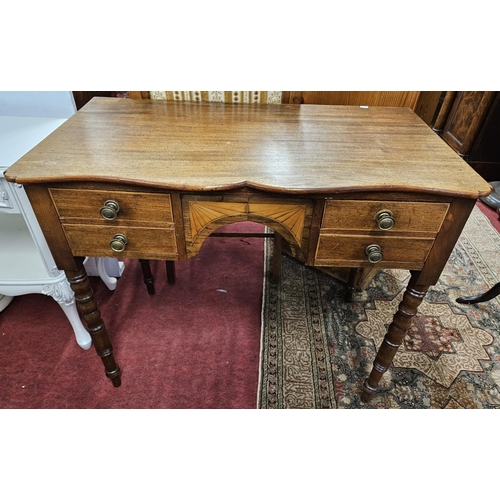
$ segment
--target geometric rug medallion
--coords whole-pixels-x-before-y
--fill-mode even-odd
[[[365,289],[354,293],[351,303],[345,303],[345,284],[329,275],[308,267],[285,255],[282,260],[282,278],[276,286],[264,279],[260,370],[258,408],[380,408],[448,408],[500,408],[500,296],[487,302],[471,305],[456,303],[457,296],[481,294],[500,281],[500,235],[481,211],[475,207],[436,285],[430,287],[392,364],[382,377],[376,393],[366,405],[360,399],[363,383],[371,371],[376,353],[399,305],[411,274],[405,270],[380,270]],[[270,273],[272,240],[266,242],[266,273]]]
[[[393,360],[393,366],[399,368],[409,368],[418,370],[437,383],[449,388],[461,371],[483,372],[482,366],[479,360],[491,360],[490,356],[483,346],[493,344],[494,338],[488,332],[482,329],[473,327],[468,318],[465,314],[456,314],[447,303],[443,304],[435,304],[423,301],[403,343],[399,348]],[[356,324],[355,331],[364,337],[373,341],[377,349],[381,345],[387,329],[402,298],[404,290],[390,301],[375,300],[375,309],[366,310],[367,320]]]

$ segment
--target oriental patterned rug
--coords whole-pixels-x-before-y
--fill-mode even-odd
[[[400,301],[409,278],[409,271],[381,270],[364,290],[354,294],[351,304],[344,301],[345,284],[314,268],[307,268],[288,256],[283,256],[281,281],[277,286],[265,279],[262,319],[261,359],[258,404],[261,408],[500,408],[500,297],[481,304],[465,305],[456,303],[457,296],[481,294],[500,280],[500,236],[485,215],[476,206],[438,282],[430,289],[406,338],[389,370],[383,376],[377,393],[368,404],[361,403],[360,396],[363,382],[371,370],[373,359]],[[266,277],[269,273],[272,242],[268,241],[266,249]]]

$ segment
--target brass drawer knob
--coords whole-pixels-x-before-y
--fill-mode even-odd
[[[380,246],[375,244],[373,244],[366,247],[365,252],[367,256],[370,263],[375,264],[381,262],[383,259],[383,254]]]
[[[376,215],[375,219],[379,229],[384,230],[389,230],[393,228],[395,224],[395,220],[391,211],[389,210],[380,210]]]
[[[120,210],[120,207],[118,203],[114,200],[106,200],[103,205],[103,206],[100,210],[100,214],[104,219],[109,220],[115,220]]]
[[[127,243],[128,245],[128,240],[126,236],[122,234],[115,234],[109,245],[111,249],[115,252],[122,252],[125,250]]]

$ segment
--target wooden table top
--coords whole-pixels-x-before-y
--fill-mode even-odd
[[[420,192],[474,198],[489,194],[491,187],[414,113],[406,108],[396,108],[308,105],[261,105],[173,102],[109,98],[95,98],[6,171],[6,179],[23,184],[81,181],[123,183],[190,191],[224,190],[248,186],[271,192],[315,194],[357,191]]]

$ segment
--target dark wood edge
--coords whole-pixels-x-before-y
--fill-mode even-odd
[[[317,243],[319,238],[324,209],[325,201],[324,199],[317,199],[314,203],[312,216],[311,223],[311,230],[309,240],[309,246],[307,250],[306,265],[312,266],[315,260],[316,254]]]
[[[417,280],[417,285],[432,285],[436,284],[447,261],[450,256],[475,204],[475,200],[456,198],[450,203],[450,207],[432,247]]]
[[[444,125],[448,118],[449,113],[457,93],[456,91],[446,91],[445,95],[441,104],[438,106],[437,115],[434,121],[433,129],[436,133],[440,133],[444,129]]]
[[[41,186],[26,186],[25,191],[32,206],[44,235],[57,267],[62,270],[69,271],[78,271],[78,266],[75,260],[63,229],[60,223],[58,214],[52,200],[48,188]]]
[[[179,193],[170,193],[172,206],[173,215],[176,237],[178,256],[178,260],[187,260],[186,247],[185,232],[181,198]]]
[[[309,195],[331,196],[335,193],[338,197],[355,193],[370,193],[387,192],[387,186],[351,186],[343,188],[328,188],[304,189],[296,188],[288,189],[278,186],[266,185],[249,181],[245,181],[229,184],[207,187],[183,184],[184,185],[151,182],[138,179],[110,178],[105,177],[92,179],[84,177],[69,176],[65,179],[65,183],[102,183],[110,185],[130,185],[135,187],[154,188],[160,189],[165,191],[207,193],[231,191],[240,191],[245,189],[254,190],[258,192],[290,196]],[[437,193],[433,190],[412,186],[400,186],[394,185],[390,187],[392,193],[401,193],[423,195],[436,195],[446,197],[475,199],[488,196],[492,191],[491,185],[487,191],[473,192],[460,192],[443,189]],[[40,185],[55,185],[59,180],[41,177],[20,178],[16,176],[9,175],[9,169],[4,174],[7,181],[22,184],[26,186],[35,184]]]

